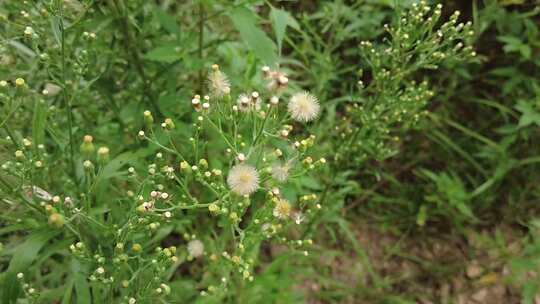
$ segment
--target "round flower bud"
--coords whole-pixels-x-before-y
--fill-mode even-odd
[[[24,79],[22,78],[18,78],[15,80],[15,84],[17,88],[21,88],[25,87],[26,84]]]
[[[143,112],[144,120],[144,121],[147,126],[147,127],[151,127],[154,121],[154,119],[151,112],[147,110]]]
[[[64,224],[65,223],[64,218],[61,214],[57,213],[52,213],[49,217],[48,221],[49,225],[50,225],[56,228],[62,228]]]
[[[16,160],[20,160],[24,159],[24,155],[23,151],[19,150],[15,151],[15,157],[18,159]]]
[[[142,251],[142,246],[140,244],[136,243],[134,245],[133,243],[132,250],[136,253],[138,253]]]
[[[171,130],[175,129],[175,125],[172,120],[173,119],[167,118],[166,118],[164,122],[165,126],[165,129],[170,130]]]
[[[107,147],[100,147],[97,152],[97,158],[99,163],[104,164],[108,162],[109,158],[109,148]]]
[[[90,158],[93,153],[94,153],[95,149],[95,148],[92,142],[93,142],[93,137],[90,135],[85,135],[83,139],[83,143],[81,144],[80,149],[81,154],[87,158]]]
[[[182,172],[191,173],[191,167],[188,162],[184,161],[183,160],[180,164],[180,169]]]
[[[202,168],[206,169],[207,167],[208,169],[208,163],[206,159],[200,159],[199,164],[201,167]]]

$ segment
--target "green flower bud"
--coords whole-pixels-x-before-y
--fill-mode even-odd
[[[207,169],[208,167],[208,163],[206,159],[200,159],[199,164],[203,169]]]
[[[154,121],[154,119],[151,112],[147,110],[143,112],[144,117],[144,121],[147,127],[151,127]]]
[[[65,222],[64,218],[61,214],[57,213],[52,213],[49,217],[48,223],[55,228],[61,228],[64,226]]]
[[[165,129],[170,130],[171,130],[175,129],[175,125],[172,120],[173,119],[167,118],[166,118],[164,122],[165,128]]]
[[[27,86],[25,80],[22,78],[17,78],[15,81],[16,88],[19,89],[25,89]]]
[[[191,173],[192,171],[191,167],[188,162],[184,161],[183,160],[180,164],[180,170],[183,172],[187,173]]]
[[[83,139],[83,142],[80,147],[80,151],[83,156],[88,159],[89,158],[92,156],[95,151],[95,148],[92,142],[93,142],[93,137],[90,135],[85,135]]]
[[[133,243],[132,250],[136,253],[138,253],[142,251],[142,246],[140,244],[136,243],[134,245]]]
[[[107,147],[100,147],[97,152],[97,157],[98,161],[100,164],[104,164],[108,162],[109,160],[109,148]]]
[[[16,151],[15,152],[15,156],[17,160],[21,160],[24,159],[24,155],[23,151],[19,150],[18,150]]]

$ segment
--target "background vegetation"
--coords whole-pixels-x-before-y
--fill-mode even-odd
[[[395,1],[391,0],[275,1],[165,1],[121,0],[101,1],[1,1],[0,5],[0,79],[1,101],[0,130],[1,189],[0,242],[0,303],[94,303],[101,287],[87,280],[93,271],[75,258],[69,246],[77,241],[71,233],[26,208],[20,194],[28,192],[26,179],[54,194],[76,196],[85,174],[83,151],[78,152],[84,135],[91,134],[97,146],[110,147],[110,165],[100,177],[96,201],[101,202],[88,217],[112,228],[127,208],[128,166],[144,172],[159,147],[140,143],[136,134],[146,127],[142,112],[150,109],[156,122],[173,117],[178,146],[189,145],[197,115],[193,113],[191,101],[195,93],[204,95],[211,64],[218,63],[233,85],[244,89],[262,86],[259,70],[265,65],[279,68],[289,76],[291,89],[306,89],[319,98],[321,109],[319,120],[298,129],[298,136],[316,135],[316,143],[311,149],[314,159],[325,157],[329,165],[282,188],[288,198],[313,193],[322,209],[298,228],[285,232],[286,237],[314,240],[307,256],[283,242],[262,241],[253,246],[253,282],[233,278],[228,287],[214,295],[200,296],[227,266],[207,266],[212,251],[219,252],[227,243],[212,228],[217,219],[206,214],[187,212],[165,224],[142,245],[179,246],[181,262],[167,269],[166,278],[172,292],[160,302],[173,303],[539,303],[540,223],[538,216],[540,170],[540,2],[531,0]],[[34,145],[30,150],[43,157],[44,169],[26,168],[14,153],[25,145],[23,138],[30,138]],[[185,248],[193,233],[205,240],[207,257],[189,263]],[[204,148],[210,164],[227,171],[228,159],[220,154],[224,144]],[[111,246],[107,232],[74,220],[90,230],[96,248]],[[124,292],[111,292],[106,301],[122,303],[130,301]],[[419,5],[431,7],[415,22]],[[29,295],[27,283],[38,291],[38,296]],[[438,3],[444,4],[439,18],[435,18]],[[17,78],[25,79],[25,85],[15,83]],[[208,134],[209,144],[218,135]],[[23,281],[15,276],[24,272]]]

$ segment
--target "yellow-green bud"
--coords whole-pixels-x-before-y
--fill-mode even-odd
[[[183,160],[180,164],[180,170],[187,173],[191,173],[192,170],[191,167],[188,162],[184,161]]]
[[[239,220],[239,218],[236,212],[231,212],[229,216],[232,221],[235,222]]]
[[[166,295],[169,295],[171,293],[171,289],[168,285],[164,284],[161,284],[160,286],[162,290],[163,290]]]
[[[133,243],[132,250],[137,253],[138,253],[142,251],[142,246],[140,244],[136,243],[134,245]]]
[[[208,168],[208,163],[206,159],[200,159],[199,161],[199,165],[204,169]]]
[[[87,159],[91,157],[95,151],[95,148],[93,144],[93,137],[90,135],[85,135],[83,139],[83,142],[80,147],[80,151],[85,157]]]
[[[124,244],[122,243],[117,243],[115,248],[120,252],[122,252],[124,248]]]
[[[16,160],[20,160],[24,159],[24,155],[23,151],[19,150],[15,151],[15,157],[18,159]]]
[[[151,112],[147,110],[143,112],[144,117],[144,121],[147,126],[148,127],[149,127],[153,124],[154,120],[154,119]]]
[[[64,226],[65,220],[64,222],[64,218],[61,214],[57,213],[52,213],[49,217],[48,224],[56,228],[61,228]]]
[[[175,125],[172,120],[173,119],[167,118],[166,118],[164,122],[165,126],[165,127],[167,130],[171,130],[175,129]]]
[[[215,203],[211,203],[208,207],[209,211],[212,213],[216,213],[220,211],[220,210],[219,206]]]
[[[89,160],[85,160],[83,163],[83,165],[84,169],[90,172],[92,172],[94,170],[94,166],[92,162]]]
[[[24,88],[26,87],[26,83],[24,79],[22,78],[18,78],[15,80],[15,84],[17,88]]]
[[[108,162],[109,160],[109,148],[107,147],[100,147],[97,152],[97,159],[99,163],[104,164]]]

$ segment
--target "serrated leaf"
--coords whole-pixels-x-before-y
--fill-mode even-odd
[[[235,27],[239,32],[242,39],[259,59],[261,59],[265,64],[270,65],[274,64],[277,59],[276,45],[274,43],[257,25],[257,16],[251,11],[245,8],[240,7],[231,12],[230,17]]]
[[[278,45],[278,49],[281,50],[284,37],[285,37],[286,27],[289,26],[299,30],[299,26],[295,19],[286,11],[281,9],[277,9],[273,7],[271,9],[270,17],[276,37],[276,40]]]

